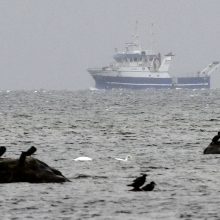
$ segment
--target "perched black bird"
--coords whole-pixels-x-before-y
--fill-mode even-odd
[[[30,156],[37,151],[36,147],[32,146],[31,146],[30,150],[29,148],[26,152],[24,152],[26,156]]]
[[[142,191],[152,191],[154,188],[156,184],[156,183],[152,181],[151,183],[150,181],[150,183],[146,185],[141,188]]]
[[[2,146],[0,148],[0,158],[6,151],[6,147]]]
[[[22,151],[22,152],[19,159],[19,166],[23,166],[25,162],[25,160],[27,156],[31,156],[33,154],[37,151],[36,147],[32,146],[31,145],[31,149],[30,147],[27,151]]]
[[[135,188],[137,190],[144,184],[146,180],[146,176],[148,175],[144,174],[143,175],[139,177],[134,180],[133,179],[133,183],[126,186],[131,186]]]

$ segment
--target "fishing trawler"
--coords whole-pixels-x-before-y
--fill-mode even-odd
[[[170,52],[162,57],[160,53],[155,53],[151,50],[143,50],[138,41],[139,35],[135,34],[132,42],[125,45],[125,49],[123,51],[119,51],[116,49],[114,57],[114,62],[107,66],[99,68],[89,68],[88,71],[95,81],[95,85],[97,89],[111,89],[115,88],[130,89],[162,88],[188,88],[192,89],[196,88],[210,88],[210,77],[212,72],[219,66],[219,62],[214,62],[210,64],[204,69],[193,76],[178,77],[174,77],[169,74],[169,68],[174,55]]]
[[[115,61],[108,66],[100,68],[89,68],[88,71],[94,79],[96,84],[96,88],[101,89],[124,88],[140,89],[151,88],[169,88],[173,85],[172,78],[168,72],[173,55],[172,53],[168,53],[162,58],[160,53],[156,54],[149,50],[143,50],[137,42],[132,42],[126,44],[125,50],[121,52],[117,51],[113,57]]]

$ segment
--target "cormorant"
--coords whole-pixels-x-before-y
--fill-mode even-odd
[[[133,183],[126,186],[131,186],[135,188],[137,190],[144,184],[146,180],[146,176],[148,175],[145,174],[141,174],[143,175],[139,177],[134,180],[133,179]]]
[[[19,159],[19,165],[22,166],[24,165],[25,160],[27,156],[30,156],[38,150],[33,146],[31,148],[24,152],[22,151],[21,155]]]
[[[151,183],[150,181],[150,183],[146,185],[141,188],[142,191],[152,191],[154,188],[156,184],[156,183],[152,181]]]
[[[220,138],[220,130],[217,135],[213,137],[212,142],[212,144],[220,144],[219,140]]]

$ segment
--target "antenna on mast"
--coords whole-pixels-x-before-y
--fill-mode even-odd
[[[139,43],[138,27],[138,22],[136,19],[135,28],[135,32],[133,36],[133,42],[136,47],[140,46]]]
[[[151,47],[152,53],[155,49],[155,38],[154,27],[154,23],[151,23]]]

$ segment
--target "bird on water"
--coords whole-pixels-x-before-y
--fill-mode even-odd
[[[84,157],[79,157],[74,159],[74,161],[92,161],[92,158],[88,157],[86,157],[82,156]]]
[[[119,158],[115,158],[115,160],[126,162],[130,159],[132,158],[129,154],[128,157],[127,155],[125,159]]]
[[[152,181],[153,182],[151,182],[148,184],[147,184],[140,189],[143,191],[152,191],[154,188],[156,184],[156,183]]]
[[[126,186],[131,186],[135,188],[133,189],[139,190],[140,187],[145,183],[147,174],[142,174],[142,176],[138,177],[132,181],[134,182]]]

